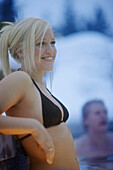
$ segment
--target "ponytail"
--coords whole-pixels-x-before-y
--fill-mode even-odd
[[[3,25],[3,27],[0,32],[0,56],[1,64],[3,72],[3,73],[5,76],[9,74],[11,71],[10,65],[9,62],[9,55],[8,51],[9,45],[9,37],[11,29],[13,24],[8,22],[4,22]]]

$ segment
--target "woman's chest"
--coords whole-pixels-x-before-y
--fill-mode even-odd
[[[44,93],[40,91],[35,88],[34,88],[25,94],[25,95],[20,102],[19,102],[11,108],[8,110],[7,114],[11,116],[21,117],[25,117],[32,118],[36,119],[42,123],[46,128],[60,124],[62,122],[67,120],[68,116],[68,114],[66,108],[64,113],[64,107],[61,102],[60,102],[54,97],[50,94],[48,92],[44,94]]]

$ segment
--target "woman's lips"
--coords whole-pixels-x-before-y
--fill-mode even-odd
[[[42,57],[40,58],[46,61],[53,61],[53,57]]]

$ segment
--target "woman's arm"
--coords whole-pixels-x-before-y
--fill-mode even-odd
[[[38,121],[34,119],[28,118],[19,118],[7,116],[0,116],[0,133],[8,135],[14,135],[31,134],[37,144],[39,144],[41,148],[45,151],[46,155],[46,159],[49,164],[51,164],[53,161],[54,156],[55,152],[54,146],[52,140],[52,139],[47,131],[42,124]],[[51,152],[50,150],[51,147]]]
[[[36,128],[42,124],[40,123],[36,120],[31,118],[22,118],[18,117],[4,116],[1,115],[0,118],[0,133],[7,135],[15,135],[26,134],[30,133],[28,134],[33,134],[35,130],[36,129],[38,129]]]
[[[6,116],[0,116],[0,132],[7,135],[14,135],[27,134],[31,134],[35,141],[35,142],[39,144],[41,148],[45,151],[48,163],[52,163],[54,155],[55,150],[53,144],[52,140],[49,134],[42,124],[37,120],[29,118],[21,118]],[[15,105],[22,100],[23,97],[31,87],[33,85],[31,79],[27,73],[23,72],[14,72],[16,73],[12,73],[0,81],[0,114],[7,111],[7,110]],[[51,151],[50,153],[50,148],[52,148]]]

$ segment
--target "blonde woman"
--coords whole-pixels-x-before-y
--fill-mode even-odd
[[[15,24],[10,23],[6,23],[6,24],[1,31],[0,44],[0,55],[1,61],[3,68],[3,72],[5,76],[0,83],[0,113],[6,112],[6,116],[0,116],[0,133],[8,135],[17,135],[21,142],[29,158],[30,162],[29,170],[35,170],[39,169],[42,170],[46,170],[60,168],[64,168],[72,170],[78,170],[79,168],[75,153],[74,152],[74,144],[72,136],[65,122],[68,118],[68,112],[65,106],[49,92],[44,83],[44,72],[53,70],[53,64],[56,56],[55,39],[53,32],[48,22],[41,19],[35,18],[29,18],[27,19]],[[21,71],[16,71],[11,73],[9,62],[9,58],[8,51],[9,51],[11,55],[17,62],[21,63]]]

